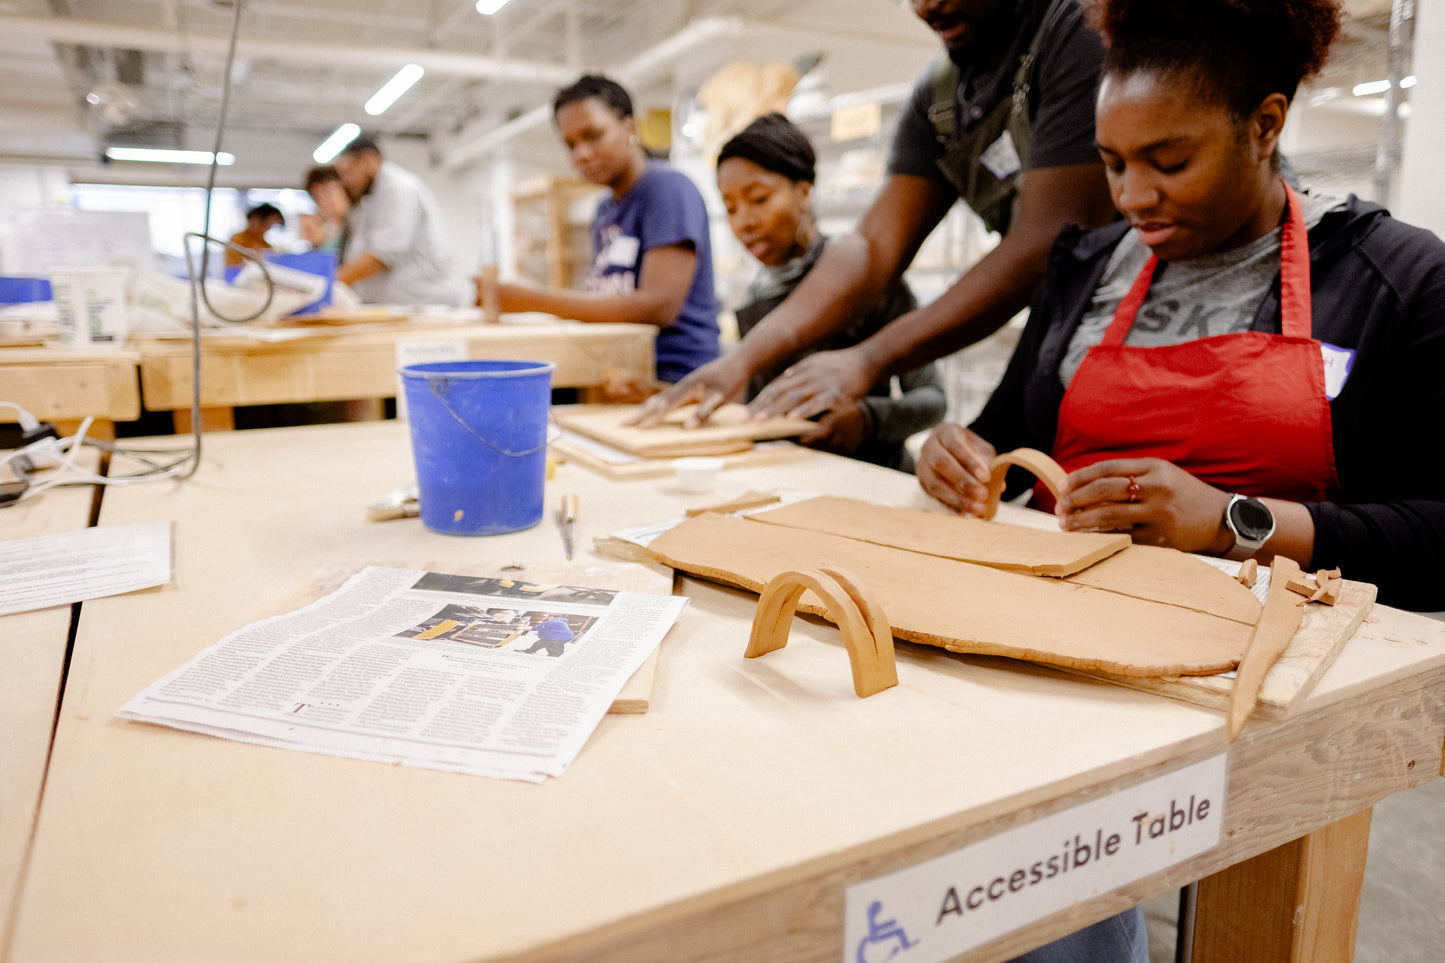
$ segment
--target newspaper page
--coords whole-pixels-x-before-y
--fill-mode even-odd
[[[169,583],[172,573],[171,522],[158,522],[123,526],[103,526],[56,534],[0,542],[0,615],[33,610],[140,590]]]
[[[213,645],[124,704],[118,716],[253,743],[481,775],[538,782],[565,772],[624,684],[666,635],[686,604],[686,598],[534,583],[519,579],[456,576],[415,570],[370,567],[353,576],[340,589],[302,609],[246,626]]]

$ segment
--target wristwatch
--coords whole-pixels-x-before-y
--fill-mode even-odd
[[[1265,544],[1275,531],[1276,523],[1272,511],[1258,498],[1233,493],[1224,513],[1224,521],[1235,537],[1234,547],[1224,556],[1230,559],[1241,560],[1252,556]]]

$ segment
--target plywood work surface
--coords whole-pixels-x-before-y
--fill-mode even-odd
[[[661,535],[648,548],[657,559],[684,571],[758,592],[779,573],[824,563],[851,571],[878,597],[897,637],[961,652],[988,654],[1132,676],[1214,673],[1234,666],[1243,653],[1252,627],[1200,612],[1055,580],[909,552],[834,535],[706,514],[689,520]],[[825,616],[816,599],[805,597],[801,610]]]
[[[1256,717],[1281,720],[1293,710],[1335,660],[1347,642],[1361,627],[1373,606],[1377,589],[1371,584],[1345,580],[1339,598],[1334,606],[1311,604],[1304,606],[1302,625],[1264,679],[1254,711]],[[1115,678],[1111,680],[1134,688],[1218,709],[1225,709],[1235,681],[1232,672],[1220,675],[1147,678]]]
[[[750,421],[745,405],[733,404],[720,407],[706,425],[693,429],[684,427],[688,409],[678,409],[663,424],[650,428],[640,428],[626,424],[637,416],[640,406],[609,406],[580,410],[557,410],[555,419],[563,427],[631,454],[649,458],[663,458],[705,454],[711,455],[746,450],[758,441],[795,437],[813,430],[817,425],[801,419],[773,418],[762,421]]]
[[[752,520],[799,529],[829,533],[909,551],[1038,575],[1060,576],[1072,574],[1131,546],[1128,535],[1080,533],[1031,529],[983,521],[974,517],[876,505],[855,499],[823,496],[752,515]]]

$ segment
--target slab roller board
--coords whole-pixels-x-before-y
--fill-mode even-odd
[[[1373,606],[1377,591],[1373,584],[1343,580],[1335,605],[1306,605],[1301,626],[1265,676],[1252,712],[1252,717],[1280,721],[1289,715],[1334,661],[1346,643],[1360,628]],[[1114,677],[1097,673],[1079,673],[1096,678],[1102,678],[1133,688],[1220,710],[1227,710],[1235,679],[1232,675],[1158,677],[1154,678]]]
[[[601,406],[586,410],[557,410],[554,417],[562,427],[625,452],[645,458],[664,458],[694,455],[711,455],[745,451],[758,441],[797,437],[816,429],[816,424],[802,419],[778,418],[756,421],[751,419],[745,405],[729,404],[720,407],[703,426],[688,429],[683,425],[691,412],[691,405],[672,412],[663,424],[650,428],[640,428],[627,423],[639,415],[640,406]]]
[[[1063,581],[1011,572],[947,558],[933,557],[827,533],[787,528],[734,517],[703,515],[678,525],[651,542],[650,553],[661,562],[701,577],[758,592],[779,573],[818,567],[819,563],[848,570],[875,595],[891,622],[894,636],[959,652],[994,655],[1127,676],[1214,674],[1235,666],[1244,653],[1253,626],[1194,610]],[[801,610],[827,617],[817,599],[805,595]]]

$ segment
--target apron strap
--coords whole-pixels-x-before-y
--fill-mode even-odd
[[[1312,335],[1311,298],[1311,282],[1308,238],[1301,202],[1295,191],[1285,182],[1288,216],[1282,232],[1281,255],[1281,327],[1283,335],[1309,339]]]

